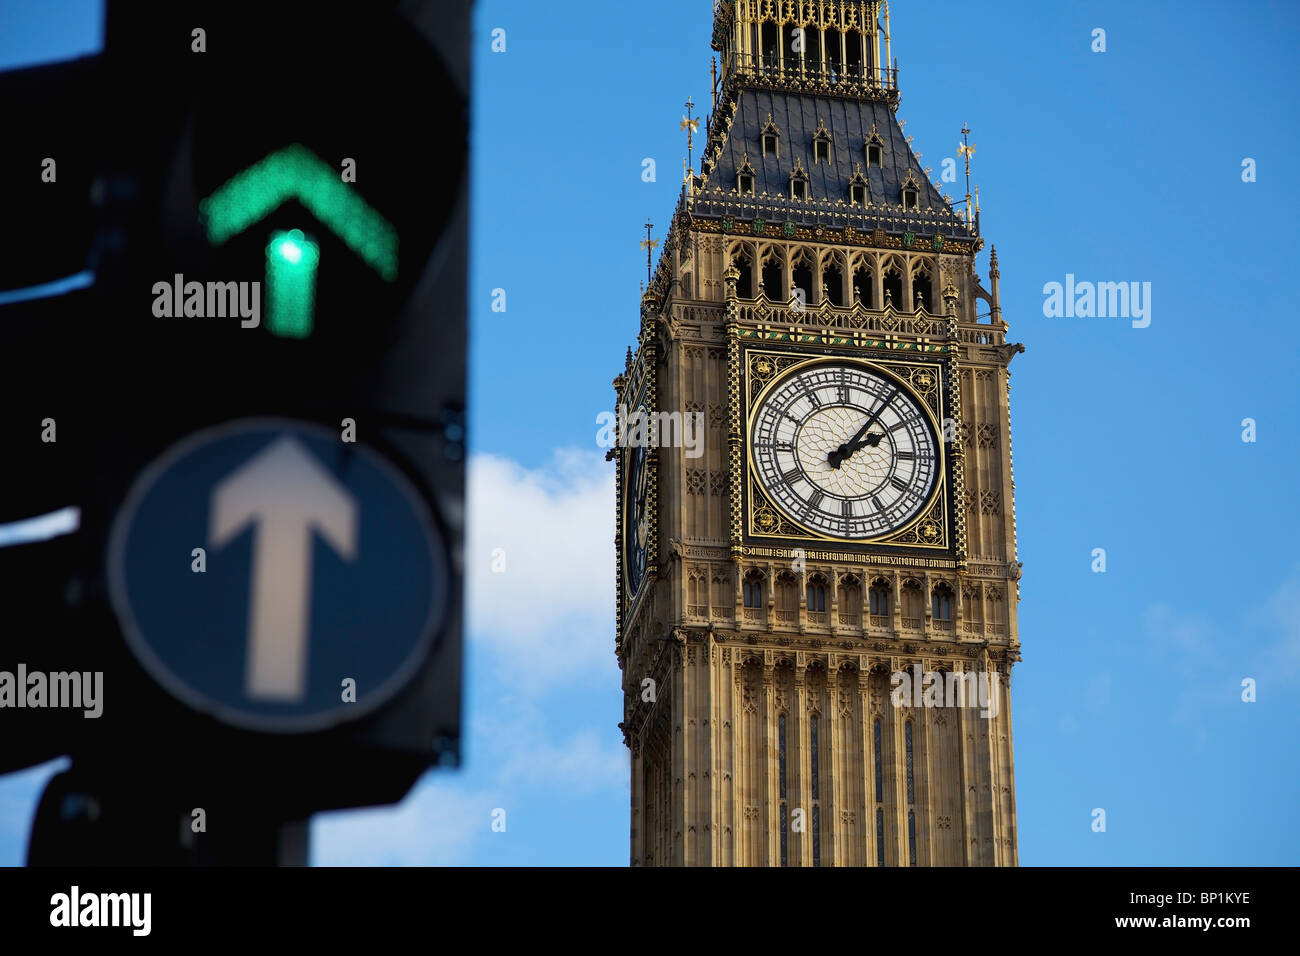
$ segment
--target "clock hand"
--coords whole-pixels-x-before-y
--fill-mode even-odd
[[[827,459],[832,468],[836,469],[856,451],[863,447],[869,446],[874,447],[878,445],[883,438],[883,434],[864,436],[868,430],[879,418],[897,393],[896,387],[885,398],[877,409],[869,416],[867,420],[849,441],[830,452]]]

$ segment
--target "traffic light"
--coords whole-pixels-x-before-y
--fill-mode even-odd
[[[107,131],[90,183],[94,222],[89,261],[95,279],[63,341],[80,373],[60,395],[59,440],[84,467],[70,488],[82,518],[61,576],[82,582],[78,600],[60,609],[81,671],[103,672],[105,702],[101,718],[50,722],[74,768],[50,793],[84,792],[79,805],[99,805],[98,824],[61,831],[57,809],[46,801],[33,854],[45,862],[130,857],[133,862],[264,859],[264,848],[234,842],[177,849],[175,815],[207,800],[262,834],[269,819],[287,825],[319,810],[399,800],[428,765],[459,760],[467,251],[468,1],[356,4],[336,13],[285,5],[109,3],[96,84],[82,91]],[[139,822],[140,805],[168,821],[132,851],[114,834]]]
[[[0,217],[5,233],[0,266],[0,673],[16,674],[19,664],[41,673],[56,673],[79,663],[81,646],[69,626],[70,601],[78,600],[83,581],[77,577],[80,541],[61,532],[75,526],[81,481],[87,471],[85,422],[74,417],[85,372],[83,351],[74,344],[84,340],[90,305],[88,266],[94,233],[92,182],[98,162],[98,119],[87,92],[98,86],[103,64],[96,56],[67,62],[0,73],[0,115],[7,135],[0,156]],[[0,712],[0,773],[65,754],[75,719],[66,712],[13,707],[12,699]]]

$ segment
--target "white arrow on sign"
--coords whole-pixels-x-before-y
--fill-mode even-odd
[[[315,528],[344,560],[354,560],[357,546],[357,501],[298,441],[286,436],[276,440],[213,488],[209,539],[212,547],[221,548],[250,524],[254,526],[246,680],[246,694],[255,699],[298,701],[305,697],[312,569],[312,532]]]

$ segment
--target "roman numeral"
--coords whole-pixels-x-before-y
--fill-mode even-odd
[[[914,451],[899,451],[896,456],[900,460],[913,461],[917,457]]]
[[[907,484],[903,482],[896,476],[891,476],[890,480],[890,484],[902,492],[907,492],[909,489]]]
[[[815,391],[810,391],[807,395],[808,400],[814,409],[820,409],[822,405],[822,402],[818,395]]]
[[[791,484],[798,480],[802,477],[802,471],[797,467],[795,467],[782,474],[782,478],[786,483]]]
[[[818,510],[824,498],[824,494],[818,491],[808,500],[809,508],[812,510]]]

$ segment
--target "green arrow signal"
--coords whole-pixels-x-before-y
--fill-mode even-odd
[[[311,331],[319,250],[318,244],[300,230],[294,229],[287,232],[274,232],[267,248],[267,274],[266,285],[268,330],[277,335],[299,338],[307,337]]]
[[[343,183],[338,173],[304,146],[295,143],[273,153],[235,175],[198,205],[210,242],[219,246],[269,215],[285,202],[296,198],[386,282],[397,279],[398,239],[396,228]],[[319,246],[296,229],[274,235],[267,249],[268,329],[276,334],[303,338],[311,332],[316,270],[319,259]]]

